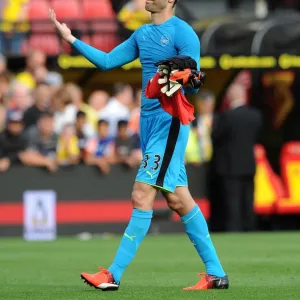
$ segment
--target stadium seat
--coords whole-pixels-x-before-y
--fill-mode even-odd
[[[51,5],[55,11],[56,15],[59,20],[73,20],[75,21],[81,19],[82,15],[81,7],[80,3],[76,0],[52,0]]]
[[[107,0],[83,0],[83,17],[85,21],[89,21],[90,29],[95,32],[104,32],[115,33],[118,29],[118,23],[117,25],[115,14],[111,6],[111,3]]]
[[[112,50],[118,43],[118,41],[115,35],[109,34],[93,34],[91,38],[91,45],[103,51],[108,52]]]
[[[30,1],[29,2],[28,13],[29,19],[30,21],[41,20],[49,20],[49,12],[48,10],[50,6],[49,7],[49,2],[46,0],[32,0]]]
[[[89,20],[90,28],[93,32],[98,33],[96,32],[116,34],[117,31],[119,27],[118,26],[117,22],[114,20],[109,20],[99,19],[100,20],[90,21]]]
[[[32,34],[29,38],[27,42],[22,46],[22,52],[27,55],[28,50],[33,49],[41,50],[42,51],[49,55],[57,55],[60,51],[60,45],[59,40],[56,34]]]
[[[67,43],[62,41],[62,45],[61,43],[62,49],[62,53],[69,54],[70,54],[72,50],[72,46]]]
[[[113,9],[112,9],[110,1],[106,0],[83,0],[83,15],[84,19],[88,20],[101,19],[115,19],[115,15]]]
[[[84,35],[81,40],[86,43],[89,44],[91,44],[91,37],[88,35]]]
[[[29,20],[31,23],[30,28],[32,32],[38,33],[48,33],[55,32],[55,29],[53,25],[49,19],[49,8],[50,6],[48,1],[46,0],[31,0],[29,3],[28,12]]]

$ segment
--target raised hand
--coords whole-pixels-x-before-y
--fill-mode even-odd
[[[53,9],[49,9],[49,15],[52,22],[61,36],[67,43],[71,44],[75,42],[76,38],[72,35],[71,31],[64,22],[62,25],[59,21],[57,21],[55,12]]]

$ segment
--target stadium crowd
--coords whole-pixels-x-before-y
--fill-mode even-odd
[[[48,70],[46,66],[46,56],[43,52],[35,50],[29,53],[26,59],[26,69],[17,74],[13,74],[7,69],[6,58],[0,54],[0,172],[6,171],[14,164],[22,163],[28,166],[46,167],[50,172],[55,172],[57,168],[83,163],[96,166],[105,174],[109,173],[110,166],[114,164],[122,164],[130,168],[135,168],[140,164],[142,157],[139,135],[139,125],[141,90],[134,91],[130,85],[121,83],[115,83],[112,95],[103,90],[96,90],[86,99],[84,99],[82,90],[78,85],[68,82],[64,84],[62,76],[58,73]],[[212,151],[210,136],[214,106],[214,95],[209,92],[201,92],[195,106],[198,114],[191,133],[186,154],[186,162],[196,165],[210,160]]]
[[[38,166],[45,167],[52,172],[56,171],[58,167],[68,166],[83,163],[97,166],[104,174],[108,173],[112,164],[120,163],[132,168],[137,166],[141,160],[141,154],[139,136],[139,110],[141,91],[134,91],[130,85],[119,83],[115,84],[112,96],[101,90],[94,91],[85,102],[83,98],[82,88],[73,83],[64,83],[61,75],[55,72],[49,72],[46,67],[46,55],[39,51],[34,51],[28,54],[26,68],[23,72],[13,75],[7,70],[5,57],[0,55],[0,171],[6,171],[13,163],[22,163],[29,166]]]

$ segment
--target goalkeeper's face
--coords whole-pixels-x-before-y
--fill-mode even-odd
[[[146,0],[146,4],[145,9],[150,12],[153,13],[159,13],[163,11],[168,8],[172,8],[173,7],[173,3],[168,0]]]

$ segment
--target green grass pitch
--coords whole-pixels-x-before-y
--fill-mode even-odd
[[[147,236],[140,248],[136,257],[123,276],[120,289],[116,292],[103,292],[91,288],[83,283],[80,278],[80,271],[97,272],[97,266],[108,267],[114,256],[120,237],[114,237],[108,240],[98,239],[93,239],[89,241],[80,241],[74,238],[59,239],[55,242],[25,242],[20,239],[0,239],[0,299],[59,300],[119,299],[142,300],[173,299],[202,299],[243,300],[250,299],[261,300],[266,299],[295,300],[300,299],[300,233],[259,233],[257,234],[235,234],[213,235],[213,239],[225,269],[229,276],[231,285],[229,290],[192,291],[194,292],[181,291],[181,288],[193,284],[198,280],[197,273],[205,270],[194,249],[185,235]]]

